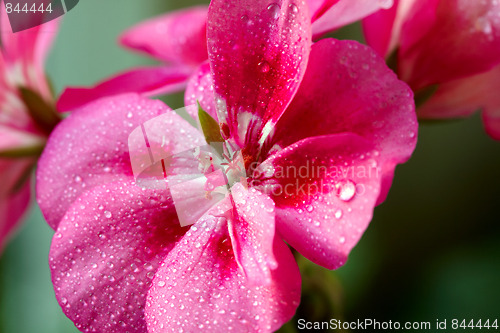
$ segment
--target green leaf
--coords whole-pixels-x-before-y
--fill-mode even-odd
[[[398,74],[398,55],[399,49],[395,49],[394,51],[390,53],[386,59],[386,62],[387,66],[397,74]]]
[[[31,146],[29,146],[13,148],[13,149],[0,150],[0,158],[19,158],[32,157],[36,157],[40,156],[45,146],[44,142],[39,144]]]
[[[225,142],[221,134],[219,125],[216,120],[211,117],[207,112],[203,110],[200,104],[198,102],[198,114],[199,122],[207,143],[209,144],[213,142]]]
[[[420,118],[419,116],[418,121],[420,125],[439,125],[443,124],[456,123],[464,119],[460,118],[442,118],[436,119],[424,118]]]
[[[48,103],[36,92],[26,87],[18,87],[21,94],[21,97],[26,106],[31,117],[40,129],[42,129],[45,133],[50,134],[55,127],[62,119],[53,106]]]
[[[421,106],[426,102],[434,95],[437,90],[439,86],[437,85],[432,85],[415,92],[415,103],[417,108]]]
[[[28,181],[29,181],[35,167],[36,162],[28,166],[23,172],[17,181],[13,186],[10,191],[11,194],[15,194],[19,192]]]

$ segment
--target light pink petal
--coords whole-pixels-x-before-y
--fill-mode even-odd
[[[169,189],[172,196],[173,200],[181,226],[188,226],[197,222],[203,215],[224,198],[227,193],[227,190],[225,186],[217,188],[213,186],[211,192],[208,188],[211,183],[208,178],[212,178],[213,175],[217,176],[218,180],[223,180],[225,185],[225,178],[221,170],[218,170],[212,174],[204,175],[202,174],[197,178],[177,183],[169,184]],[[178,177],[174,176],[174,180]]]
[[[143,52],[163,61],[178,64],[196,66],[207,59],[206,25],[207,15],[207,7],[203,6],[199,6],[168,13],[168,14],[149,20],[131,28],[122,35],[120,39],[122,44],[126,46]]]
[[[382,8],[390,8],[393,4],[393,0],[343,0],[331,1],[324,1],[324,5],[316,13],[314,17],[313,15],[312,32],[315,39],[326,33],[332,31],[341,27],[359,20],[377,11]]]
[[[398,66],[400,77],[416,90],[432,84],[438,84],[487,71],[500,63],[500,19],[500,2],[495,0],[481,1],[455,0],[441,0],[433,13],[432,8],[437,0],[427,0],[422,3],[418,2],[412,10],[412,14],[403,25],[401,35],[401,46]]]
[[[353,41],[338,41],[331,39],[324,39],[313,46],[307,71],[298,93],[276,127],[274,137],[267,145],[267,149],[284,148],[302,139],[315,136],[348,132],[358,134],[374,144],[380,156],[383,177],[388,179],[382,189],[380,201],[385,199],[396,164],[406,162],[415,148],[418,126],[412,92],[404,82],[398,80],[395,74],[388,68],[383,60],[370,48]],[[336,73],[333,75],[325,75],[325,73]]]
[[[310,260],[329,269],[336,269],[344,264],[350,251],[356,244],[369,224],[378,198],[381,185],[380,159],[370,142],[354,134],[338,134],[305,139],[282,150],[265,161],[258,169],[259,178],[263,180],[258,188],[272,196],[276,204],[276,221],[278,231],[285,241]]]
[[[5,126],[0,123],[0,153],[4,151],[9,150],[19,149],[32,147],[41,146],[45,143],[45,140],[39,136],[23,131],[17,130],[13,128]]]
[[[20,223],[29,205],[31,194],[31,183],[28,179],[25,185],[18,189],[13,188],[23,175],[34,162],[31,160],[0,160],[0,184],[2,184],[0,191],[0,254],[12,233]]]
[[[190,68],[177,66],[175,67],[161,67],[139,68],[124,72],[102,82],[91,88],[74,87],[66,88],[60,97],[57,103],[57,109],[60,111],[70,111],[76,109],[101,98],[127,93],[137,93],[146,97],[176,92],[184,89],[187,81],[192,72]]]
[[[442,119],[468,116],[478,110],[483,110],[483,120],[488,133],[495,139],[500,139],[499,133],[500,129],[499,125],[500,111],[500,96],[497,89],[500,85],[500,65],[485,73],[462,79],[456,80],[440,85],[436,92],[418,111],[418,117],[432,119]]]
[[[187,149],[198,143],[200,136],[194,128],[167,107],[162,102],[149,100],[133,94],[129,94],[100,100],[74,112],[58,126],[52,134],[39,162],[37,176],[37,200],[48,223],[55,229],[68,208],[79,195],[93,187],[110,182],[125,179],[129,180],[133,178],[128,142],[129,134],[144,122],[166,113],[172,125],[169,129],[163,128],[165,141],[163,146],[165,151]],[[160,135],[151,137],[156,140]],[[154,145],[158,144],[155,140]]]
[[[275,214],[274,203],[269,196],[265,195],[254,189],[247,190],[240,182],[231,188],[231,194],[234,201],[235,209],[232,217],[229,221],[229,232],[235,255],[236,260],[242,269],[250,284],[255,285],[269,285],[272,281],[272,270],[276,268],[278,264],[273,253],[273,244],[275,233]]]
[[[271,272],[271,283],[266,286],[256,286],[249,284],[235,259],[225,217],[214,217],[210,213],[193,226],[190,230],[168,255],[155,275],[146,306],[146,318],[149,332],[198,332],[271,332],[276,330],[293,316],[300,299],[300,275],[292,254],[282,240],[275,239],[273,250],[279,267]],[[214,208],[213,214],[221,216]]]
[[[32,118],[27,111],[26,107],[18,92],[18,88],[15,83],[11,81],[11,72],[8,71],[0,66],[0,71],[5,74],[0,77],[0,104],[2,108],[0,115],[0,125],[12,128],[18,130],[32,133],[41,134],[39,129],[35,126]],[[0,61],[1,59],[1,52],[0,54]]]
[[[195,74],[191,78],[188,83],[185,94],[185,104],[190,115],[197,120],[198,116],[198,107],[197,103],[199,103],[203,109],[205,111],[211,115],[216,120],[218,120],[215,102],[213,82],[213,78],[211,74],[210,65],[208,62],[204,62],[199,68]]]
[[[310,20],[306,3],[283,0],[269,4],[258,0],[227,1],[223,0],[214,0],[210,5],[207,31],[210,63],[213,75],[219,122],[229,125],[227,131],[238,145],[247,147],[250,152],[255,149],[263,128],[273,125],[281,115],[294,95],[303,76],[307,64],[310,47]]]
[[[96,187],[80,196],[69,209],[59,225],[52,242],[49,258],[53,282],[57,299],[64,312],[81,332],[146,332],[144,314],[147,292],[150,287],[155,273],[163,259],[186,230],[179,226],[171,200],[165,192],[142,189],[132,183],[124,182],[117,182]]]
[[[338,0],[307,0],[307,2],[309,6],[309,11],[311,15],[311,22],[314,22],[317,18],[322,16],[327,10],[338,2],[340,1]]]
[[[45,78],[44,69],[45,60],[56,36],[58,31],[59,19],[56,19],[39,26],[15,33],[13,33],[3,4],[0,9],[1,12],[0,27],[2,51],[7,67],[11,67],[15,65],[21,66],[25,85],[40,92],[42,96],[48,100],[51,96],[49,87]]]

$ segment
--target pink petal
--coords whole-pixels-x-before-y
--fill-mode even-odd
[[[231,193],[236,208],[233,212],[232,218],[228,220],[229,226],[229,232],[235,255],[235,259],[243,270],[244,274],[251,284],[256,285],[269,285],[272,281],[272,269],[276,269],[278,264],[273,253],[273,243],[275,231],[275,215],[274,202],[267,196],[254,189],[246,190],[240,182],[231,188]]]
[[[265,126],[271,126],[279,118],[294,95],[305,71],[310,47],[310,20],[305,2],[292,2],[283,0],[270,4],[255,0],[232,1],[214,0],[210,5],[207,31],[210,63],[213,74],[219,121],[227,124],[230,135],[239,145],[254,149]]]
[[[58,31],[59,19],[56,19],[39,26],[15,33],[13,33],[5,9],[4,5],[0,7],[1,12],[0,25],[2,51],[7,67],[13,66],[17,63],[23,67],[23,76],[25,81],[25,85],[40,92],[48,101],[51,97],[50,89],[45,78],[44,69],[45,60],[56,36]]]
[[[2,186],[0,189],[0,254],[10,236],[20,223],[29,205],[31,196],[31,183],[28,179],[25,184],[21,189],[15,190],[13,188],[19,180],[23,173],[27,171],[27,168],[31,166],[33,162],[32,160],[0,160],[0,183]]]
[[[295,98],[275,128],[275,135],[268,145],[268,149],[274,145],[283,148],[302,139],[315,136],[349,132],[358,134],[374,144],[379,153],[384,181],[380,201],[384,200],[389,188],[395,166],[408,160],[415,148],[418,126],[412,92],[406,84],[398,80],[396,76],[373,50],[356,42],[325,39],[313,45],[306,75]],[[333,75],[325,75],[325,73],[336,73]]]
[[[194,128],[159,101],[154,101],[142,98],[137,95],[129,94],[100,100],[74,112],[58,126],[52,134],[39,162],[37,176],[37,200],[48,223],[55,229],[69,207],[79,195],[93,187],[110,182],[125,179],[133,179],[128,143],[129,136],[134,129],[149,120],[159,115],[168,113],[173,125],[170,130],[163,133],[167,141],[164,146],[165,151],[178,149],[184,145],[188,150],[194,144],[198,143],[193,135],[182,135],[181,130],[195,132]]]
[[[121,43],[129,47],[143,52],[163,61],[186,65],[196,66],[207,59],[206,25],[207,15],[207,7],[202,6],[180,10],[149,20],[134,27],[125,32],[121,37]]]
[[[328,32],[330,32],[341,27],[359,20],[373,13],[382,8],[390,8],[393,4],[393,0],[380,1],[376,0],[343,0],[331,1],[324,1],[324,5],[319,10],[313,18],[312,28],[312,32],[315,39]]]
[[[60,111],[71,111],[93,101],[104,97],[113,96],[125,93],[137,93],[143,96],[151,96],[165,94],[179,91],[184,89],[187,80],[193,71],[189,68],[177,66],[175,67],[163,67],[139,68],[124,72],[102,82],[91,88],[82,88],[78,87],[70,88],[66,88],[60,97],[57,103],[57,109]]]
[[[185,104],[190,115],[197,120],[198,116],[198,107],[197,103],[199,103],[203,109],[205,111],[211,115],[214,119],[218,120],[216,109],[213,84],[213,78],[211,74],[210,65],[208,62],[204,62],[199,68],[195,74],[191,78],[188,83],[185,94]]]
[[[500,3],[495,0],[481,1],[453,0],[441,0],[437,6],[436,11],[429,14],[436,0],[427,0],[412,8],[412,13],[403,26],[401,34],[401,48],[399,56],[399,71],[400,77],[416,90],[432,84],[438,84],[487,71],[500,63],[500,20],[497,19],[500,14]]]
[[[466,117],[478,110],[483,109],[483,120],[488,133],[495,139],[500,139],[500,128],[499,124],[500,112],[500,97],[498,93],[498,88],[500,85],[500,65],[485,73],[462,79],[456,80],[440,85],[436,92],[418,111],[419,118],[440,119],[460,117]]]
[[[271,195],[276,204],[276,220],[278,231],[285,241],[310,260],[329,269],[336,269],[344,264],[350,251],[356,244],[371,220],[381,186],[380,159],[370,142],[354,134],[346,133],[305,139],[282,150],[262,163],[258,170],[263,179],[260,187]]]
[[[225,218],[207,215],[196,224],[191,229],[167,256],[155,276],[152,287],[149,292],[146,307],[146,318],[149,332],[196,332],[200,330],[207,332],[271,332],[276,330],[293,316],[300,299],[300,274],[291,252],[281,240],[275,239],[274,252],[279,267],[271,272],[271,283],[266,286],[254,286],[249,284],[235,260]],[[213,214],[218,214],[214,209]]]
[[[178,176],[184,180],[199,177],[201,173],[199,166],[200,161],[196,156],[196,148],[206,147],[206,143],[200,131],[190,125],[174,112],[168,112],[144,122],[130,133],[128,140],[128,145],[132,169],[136,183],[149,188],[155,188],[159,190],[167,190],[167,184],[165,180],[178,182],[171,179],[171,176]]]
[[[180,228],[170,198],[163,192],[142,189],[132,183],[117,182],[100,186],[86,192],[75,201],[62,220],[53,239],[49,257],[53,283],[58,301],[64,312],[81,332],[146,332],[144,310],[147,293],[155,273],[163,259],[186,230]]]

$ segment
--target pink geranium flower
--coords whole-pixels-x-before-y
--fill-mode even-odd
[[[207,6],[198,6],[169,13],[139,24],[123,33],[120,39],[122,45],[150,56],[164,63],[162,66],[137,68],[126,71],[104,81],[91,88],[78,87],[65,89],[58,102],[57,108],[61,111],[70,111],[96,99],[117,94],[134,92],[146,96],[155,96],[180,91],[185,88],[189,78],[208,57],[206,36]],[[389,8],[393,4],[393,0],[364,0],[360,1],[342,0],[307,0],[310,10],[313,36],[318,37],[326,32],[339,28],[369,15],[381,8]]]
[[[427,96],[435,90],[437,91],[419,108],[418,115],[423,118],[443,118],[466,117],[479,109],[483,110],[482,116],[487,131],[494,139],[500,139],[500,101],[496,89],[499,83],[500,63],[500,2],[493,0],[478,1],[458,0],[400,0],[389,10],[382,10],[364,20],[364,26],[367,42],[385,57],[396,51],[397,69],[400,78],[409,83],[418,96]]]
[[[51,121],[58,119],[44,118],[44,122],[40,117],[42,113],[30,109],[25,100],[26,96],[22,94],[21,89],[27,94],[31,94],[31,98],[36,94],[48,103],[52,102],[52,96],[43,71],[45,58],[49,49],[57,28],[55,21],[42,26],[16,33],[12,32],[5,9],[2,3],[0,11],[0,34],[1,38],[0,55],[0,184],[0,252],[6,239],[21,219],[30,201],[30,175],[37,156],[41,151],[48,135],[48,127]]]
[[[172,158],[161,161],[168,182],[178,176],[200,173],[177,153],[206,145],[204,135],[161,103],[132,94],[101,99],[73,112],[53,133],[40,161],[37,177],[37,199],[48,222],[56,231],[50,251],[50,265],[56,296],[66,315],[84,332],[183,332],[206,331],[263,332],[274,331],[293,316],[300,299],[300,275],[292,254],[285,241],[312,261],[332,270],[342,265],[370,222],[375,205],[384,199],[389,189],[396,164],[405,162],[413,152],[416,142],[417,125],[412,93],[371,49],[356,42],[325,39],[311,46],[311,28],[307,5],[302,1],[282,1],[269,5],[257,0],[231,1],[213,0],[208,13],[207,36],[209,59],[191,80],[187,99],[197,99],[221,125],[220,131],[228,146],[239,153],[248,176],[247,186],[237,181],[231,186],[231,192],[213,206],[191,226],[181,228],[170,191],[136,186],[127,145],[130,135],[139,125],[147,135],[148,147],[159,147]],[[156,131],[151,132],[149,120],[160,116],[162,120]],[[306,174],[287,174],[287,170],[305,170]],[[214,161],[199,152],[200,161]],[[237,169],[239,162],[229,167]]]

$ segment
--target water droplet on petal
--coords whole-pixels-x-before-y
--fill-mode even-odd
[[[259,67],[261,72],[266,73],[270,71],[270,66],[268,62],[264,61],[258,64]]]
[[[338,209],[335,213],[335,215],[334,213],[336,219],[340,219],[342,217],[343,213],[341,209]]]
[[[267,8],[270,14],[273,19],[278,19],[280,15],[281,8],[279,4],[275,3],[271,4],[267,7]]]
[[[109,211],[105,211],[104,213],[105,217],[109,219],[110,218],[112,217],[112,213]]]
[[[344,201],[348,201],[350,200],[354,197],[356,190],[356,186],[353,181],[349,180],[345,180],[339,183],[339,196],[340,200]]]

